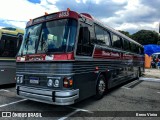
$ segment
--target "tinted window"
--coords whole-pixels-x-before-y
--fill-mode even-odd
[[[89,30],[90,26],[84,23],[81,23],[80,26],[79,34],[77,48],[76,54],[80,56],[91,56],[93,52],[93,44],[91,44],[91,31],[94,29],[90,29]]]
[[[112,43],[113,47],[120,48],[122,48],[121,40],[119,36],[118,38],[118,36],[113,34],[112,37]]]
[[[110,46],[110,36],[108,32],[106,31],[104,31],[105,44],[109,46]]]
[[[129,41],[125,40],[123,40],[123,49],[127,51],[130,51],[130,45]]]
[[[131,42],[130,44],[131,46],[131,51],[134,53],[136,53],[136,45],[135,44]]]
[[[139,54],[140,52],[139,48],[140,49],[141,48],[137,45],[134,46],[136,46],[135,49],[135,53]]]
[[[41,42],[38,47],[38,52],[42,52],[44,48],[44,51],[46,48],[41,46],[43,41],[45,41],[47,45],[47,48],[48,52],[59,52],[72,51],[73,49],[75,39],[76,35],[76,28],[77,22],[75,20],[69,19],[70,20],[66,19],[63,19],[61,20],[46,22],[46,24],[43,24],[42,29],[41,38]]]
[[[24,36],[24,40],[21,47],[19,54],[31,54],[40,53],[44,53],[49,52],[47,53],[60,52],[69,52],[73,51],[74,46],[75,42],[76,35],[77,29],[77,21],[73,19],[62,19],[58,20],[45,22],[26,28],[26,31]]]
[[[97,41],[99,44],[105,44],[104,31],[103,29],[97,26],[95,26],[95,30]]]
[[[0,41],[0,57],[15,57],[17,53],[17,49],[18,51],[17,46],[18,48],[17,44],[17,40],[7,39],[9,40],[5,39],[7,40],[3,39],[1,40]]]
[[[144,53],[144,48],[140,48],[141,54],[142,56]]]
[[[98,26],[95,26],[95,31],[98,44],[106,45],[110,46],[110,36],[109,32]]]
[[[17,29],[8,27],[6,28],[2,28],[2,29],[15,31]]]

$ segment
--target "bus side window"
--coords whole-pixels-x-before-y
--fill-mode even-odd
[[[120,48],[121,50],[122,46],[122,42],[120,37],[114,34],[112,34],[112,43],[113,47]]]
[[[0,48],[1,46],[0,51],[0,56],[3,57],[15,57],[17,53],[17,41],[13,39],[10,39],[6,40],[1,40],[1,44]]]
[[[111,44],[110,40],[110,36],[109,32],[105,31],[104,32],[105,44],[108,46],[112,45]]]
[[[96,35],[97,43],[101,45],[105,45],[105,39],[104,32],[103,28],[100,27],[96,25],[95,27],[95,31]]]
[[[77,49],[76,55],[77,53],[77,55],[90,56],[92,55],[92,47],[90,39],[90,32],[88,28],[89,27],[80,27],[79,34],[78,42]]]
[[[142,47],[140,47],[141,55],[144,55],[144,48]]]
[[[127,40],[123,40],[123,49],[126,51],[130,51],[130,44]]]

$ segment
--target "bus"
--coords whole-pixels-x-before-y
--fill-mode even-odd
[[[118,85],[126,81],[134,78],[138,78],[144,71],[144,61],[143,46],[140,44],[108,26],[103,25],[103,24],[90,15],[86,13],[78,13],[67,9],[67,10],[45,15],[31,20],[27,23],[24,38],[21,47],[17,56],[16,86],[17,96],[31,100],[36,101],[52,104],[59,105],[70,105],[92,96],[95,96],[96,99],[101,99],[108,90],[109,89]]]
[[[19,50],[20,46],[22,42],[24,31],[19,29],[10,27],[8,27],[0,29],[0,85],[14,84],[15,86],[16,80],[15,82],[16,72],[16,55]]]

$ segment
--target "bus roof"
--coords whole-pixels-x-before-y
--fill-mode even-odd
[[[125,39],[129,40],[129,41],[134,43],[142,47],[144,47],[141,44],[132,39],[116,30],[109,26],[104,24],[98,20],[94,18],[94,17],[87,13],[78,13],[74,11],[71,11],[67,9],[67,11],[62,11],[54,13],[48,14],[44,13],[46,14],[43,16],[41,16],[32,20],[32,19],[28,22],[27,23],[26,27],[31,26],[35,24],[43,22],[48,20],[55,19],[69,18],[73,18],[78,20],[78,19],[83,17],[84,18],[90,20],[104,28],[114,33],[115,34],[120,36]]]

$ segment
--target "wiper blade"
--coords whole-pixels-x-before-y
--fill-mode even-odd
[[[44,40],[44,34],[42,34],[41,41],[41,51],[44,50],[45,54],[49,55],[47,42],[48,41]]]

